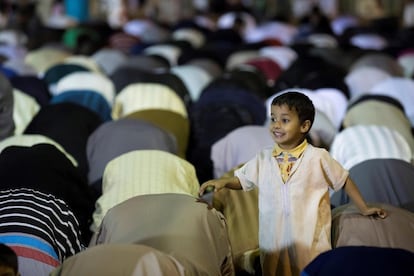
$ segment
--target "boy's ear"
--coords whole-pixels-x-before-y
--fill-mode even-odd
[[[310,120],[306,120],[302,123],[301,127],[301,131],[302,133],[306,133],[309,132],[311,125],[311,124]]]

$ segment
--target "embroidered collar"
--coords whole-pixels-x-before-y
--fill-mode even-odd
[[[294,149],[288,150],[284,150],[282,149],[276,144],[273,149],[272,155],[276,157],[277,156],[278,156],[284,152],[289,154],[294,157],[297,158],[302,154],[306,147],[307,147],[308,143],[306,139],[304,139],[304,141],[296,147]]]

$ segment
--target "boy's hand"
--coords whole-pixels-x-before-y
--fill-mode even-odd
[[[225,184],[225,182],[224,182],[219,179],[213,179],[215,180],[210,180],[206,182],[203,183],[200,187],[199,192],[199,196],[201,196],[204,194],[205,190],[209,188],[209,187],[213,187],[215,192],[219,191],[220,189],[224,188]]]
[[[380,208],[373,207],[369,207],[363,212],[361,213],[365,216],[371,216],[378,217],[382,219],[386,218],[387,216],[387,214],[385,210]]]

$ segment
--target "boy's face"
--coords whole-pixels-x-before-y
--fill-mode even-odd
[[[271,105],[271,120],[269,128],[272,137],[275,142],[283,149],[289,150],[294,148],[300,144],[303,140],[310,127],[310,121],[308,120],[301,124],[296,110],[289,108],[286,104],[278,106],[279,105]]]

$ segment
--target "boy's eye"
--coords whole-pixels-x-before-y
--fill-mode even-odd
[[[282,119],[283,124],[284,123],[288,123],[290,121],[287,119]]]

